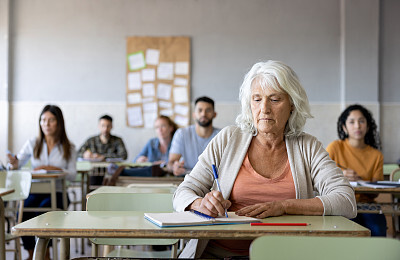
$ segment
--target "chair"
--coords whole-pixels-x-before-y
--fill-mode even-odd
[[[30,171],[13,171],[7,173],[5,185],[6,188],[12,188],[16,192],[3,196],[3,200],[8,202],[7,206],[5,209],[5,214],[6,218],[10,220],[10,225],[13,226],[21,222],[23,214],[24,201],[29,195],[30,190],[31,186],[31,181],[32,177]],[[15,250],[7,250],[10,251],[15,251],[14,259],[18,259],[22,260],[21,253],[21,249],[20,238],[11,234],[12,233],[6,233],[5,240],[8,241],[15,240]]]
[[[99,194],[94,194],[87,199],[87,211],[134,211],[157,212],[173,212],[172,201],[173,193],[97,193]],[[90,239],[93,244],[92,251],[92,256],[97,256],[97,245],[111,245],[115,246],[130,245],[172,245],[172,249],[167,251],[150,251],[126,250],[119,248],[106,256],[113,257],[121,257],[154,258],[176,258],[177,254],[177,249],[178,239],[126,239],[104,238],[99,238],[95,239]]]
[[[132,183],[127,186],[127,188],[129,188],[133,190],[137,193],[173,193],[177,190],[177,185],[172,183]]]
[[[392,216],[393,234],[393,238],[396,238],[398,233],[400,233],[400,229],[399,216],[394,214]],[[393,170],[390,175],[390,181],[399,181],[400,177],[400,167],[397,167],[399,168]],[[398,195],[392,195],[392,199],[393,203],[399,203],[400,199],[400,196]],[[400,209],[396,206],[395,210],[399,210]]]
[[[309,260],[317,259],[332,260],[353,260],[357,259],[370,260],[382,259],[389,260],[400,259],[400,241],[391,238],[371,237],[333,237],[289,236],[265,236],[257,238],[253,241],[250,247],[250,259],[255,260],[273,259],[278,260],[295,259],[300,260],[304,259]]]

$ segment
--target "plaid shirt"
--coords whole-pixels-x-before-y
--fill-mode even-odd
[[[101,155],[103,155],[107,158],[121,158],[125,160],[127,159],[127,152],[124,144],[121,138],[111,135],[107,143],[103,144],[100,139],[100,136],[95,136],[90,138],[83,144],[79,150],[78,155],[78,157],[83,157],[83,153],[88,150],[89,150],[93,153],[97,153]]]

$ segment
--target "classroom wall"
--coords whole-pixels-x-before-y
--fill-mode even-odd
[[[0,91],[0,114],[10,115],[9,129],[3,122],[0,129],[0,147],[6,146],[16,152],[28,138],[37,134],[39,112],[46,103],[60,104],[65,116],[68,135],[77,146],[81,145],[87,137],[97,133],[97,118],[106,112],[114,117],[114,134],[123,137],[128,148],[129,159],[133,159],[148,139],[154,136],[153,129],[136,129],[125,127],[126,36],[189,36],[192,40],[192,100],[201,95],[209,95],[215,100],[218,114],[215,123],[219,128],[233,123],[239,110],[238,91],[244,75],[255,62],[270,59],[282,60],[296,71],[308,94],[314,118],[308,121],[305,130],[316,136],[326,145],[336,138],[336,119],[346,104],[359,102],[371,109],[381,129],[385,162],[393,162],[400,157],[400,149],[393,140],[399,140],[398,121],[400,109],[399,76],[397,72],[400,68],[398,23],[399,2],[394,0],[305,0],[301,1],[285,0],[120,0],[12,0],[0,0],[0,7],[8,6],[8,12],[1,8],[0,33],[9,35],[10,47],[7,54],[6,40],[0,39],[0,84],[4,87],[4,75],[8,77],[8,91]],[[9,20],[9,30],[4,18],[3,13]],[[9,72],[3,69],[9,63]],[[5,155],[0,149],[0,159]]]

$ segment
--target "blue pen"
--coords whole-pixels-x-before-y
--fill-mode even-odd
[[[212,163],[212,168],[214,177],[217,184],[218,190],[218,191],[222,192],[221,191],[220,185],[218,179],[218,174],[216,166],[213,164]],[[228,218],[227,210],[225,208],[225,216]]]

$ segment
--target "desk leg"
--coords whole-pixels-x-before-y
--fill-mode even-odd
[[[61,238],[60,249],[60,260],[65,260],[70,259],[70,239],[68,238]]]
[[[49,239],[47,238],[38,238],[34,251],[33,260],[43,260],[45,256],[46,251],[48,243],[49,243]]]
[[[4,222],[5,218],[4,213],[4,204],[2,199],[0,196],[0,259],[5,259],[6,254],[5,253],[5,226]]]

